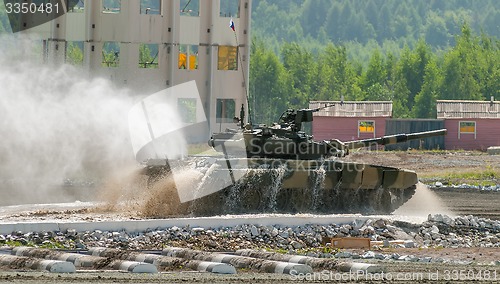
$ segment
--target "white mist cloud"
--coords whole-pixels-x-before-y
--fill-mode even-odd
[[[133,103],[130,91],[117,88],[105,79],[89,79],[86,71],[66,65],[56,67],[36,62],[39,43],[13,36],[0,38],[0,204],[10,204],[22,202],[44,202],[59,198],[66,193],[59,187],[66,178],[97,181],[130,165],[136,165],[130,141],[128,130],[127,114]]]

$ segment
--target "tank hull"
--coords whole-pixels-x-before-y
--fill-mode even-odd
[[[217,188],[209,194],[194,190],[192,195],[186,203],[187,214],[207,216],[225,214],[262,213],[318,213],[322,214],[341,213],[389,214],[407,201],[414,194],[418,180],[415,172],[391,167],[345,162],[338,159],[316,160],[298,160],[255,158],[197,158],[184,163],[194,165],[205,164],[202,180],[192,188]],[[159,174],[158,167],[150,167],[150,176]],[[166,171],[171,174],[170,167],[166,166]]]

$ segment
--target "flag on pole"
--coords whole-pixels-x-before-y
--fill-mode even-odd
[[[231,18],[229,27],[234,31],[235,31],[235,27],[233,19]]]

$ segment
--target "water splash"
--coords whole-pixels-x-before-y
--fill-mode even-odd
[[[276,212],[278,208],[277,207],[277,196],[279,191],[280,191],[283,181],[284,176],[287,169],[286,165],[280,165],[279,167],[271,170],[271,183],[269,193],[268,207],[271,211]]]
[[[316,211],[318,207],[321,200],[320,199],[319,193],[322,192],[325,184],[326,172],[325,168],[322,166],[315,170],[314,171],[314,177],[315,177],[312,189],[312,203],[311,210]]]
[[[395,211],[393,215],[402,215],[409,216],[426,217],[430,214],[444,214],[450,216],[454,215],[444,204],[442,200],[433,192],[426,185],[419,182],[416,189],[415,193],[411,199]]]

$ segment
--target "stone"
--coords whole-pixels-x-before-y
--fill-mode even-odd
[[[415,242],[411,240],[408,240],[404,241],[404,247],[407,248],[415,248],[416,246]]]
[[[439,232],[439,230],[437,226],[433,225],[432,226],[430,231],[431,235],[434,234],[438,234]]]
[[[406,255],[401,255],[396,259],[400,261],[404,261],[410,256]]]
[[[439,188],[443,186],[443,183],[438,181],[436,182],[435,182],[434,186],[437,188]]]
[[[339,252],[334,255],[336,259],[337,258],[350,258],[352,257],[352,253],[348,252]]]
[[[66,236],[69,237],[74,237],[78,234],[77,233],[76,229],[68,229],[66,232]]]
[[[422,258],[421,258],[417,261],[422,262],[427,262],[425,263],[431,262],[432,258],[433,257],[424,257]]]
[[[299,242],[295,241],[293,241],[289,244],[295,249],[301,249],[305,246]]]
[[[205,230],[205,229],[200,227],[196,227],[191,229],[192,233],[199,234],[199,233],[203,233]]]
[[[386,220],[382,219],[380,219],[376,220],[373,224],[373,227],[378,229],[383,228],[387,227],[386,226]]]
[[[375,258],[375,253],[372,251],[368,251],[364,253],[361,257],[364,259],[370,259]]]
[[[252,236],[254,236],[254,237],[259,235],[259,230],[255,225],[251,225],[250,230]]]

